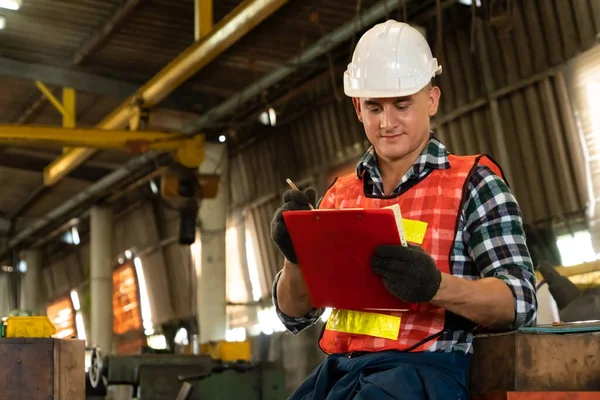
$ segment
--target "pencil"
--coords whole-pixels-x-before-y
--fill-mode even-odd
[[[291,179],[287,178],[286,177],[286,181],[290,187],[294,190],[299,190],[296,185],[295,185]],[[314,206],[309,202],[309,206],[311,210],[314,210]]]

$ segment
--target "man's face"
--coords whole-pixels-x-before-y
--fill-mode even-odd
[[[427,86],[419,92],[408,97],[388,98],[352,98],[359,119],[363,124],[368,139],[375,149],[378,157],[382,157],[390,161],[396,161],[412,155],[416,151],[420,151],[429,138],[430,126],[430,117],[436,114],[438,108],[440,93],[439,88]]]

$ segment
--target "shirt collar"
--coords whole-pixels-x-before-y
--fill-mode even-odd
[[[429,142],[421,154],[417,158],[413,164],[412,169],[413,174],[419,175],[427,169],[446,169],[450,167],[448,156],[449,153],[444,144],[431,133]],[[377,164],[376,152],[372,145],[359,161],[356,168],[356,172],[360,180],[365,172],[373,175],[380,176],[379,170]]]

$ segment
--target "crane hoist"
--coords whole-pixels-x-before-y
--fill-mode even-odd
[[[186,136],[179,133],[172,133],[137,130],[113,130],[44,126],[18,125],[0,125],[0,143],[22,146],[49,147],[67,148],[72,147],[83,147],[110,150],[122,150],[134,154],[141,154],[152,150],[173,152],[175,162],[162,172],[160,190],[161,196],[179,210],[181,218],[180,244],[192,244],[195,240],[195,218],[201,199],[216,197],[218,191],[219,175],[201,175],[198,168],[205,159],[205,140],[203,135]]]

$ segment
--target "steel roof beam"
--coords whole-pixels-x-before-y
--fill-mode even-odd
[[[143,0],[127,0],[123,5],[116,10],[114,14],[109,17],[104,23],[102,27],[84,42],[75,53],[71,61],[72,65],[80,65],[91,53],[104,44],[104,43],[111,35],[141,2]]]

